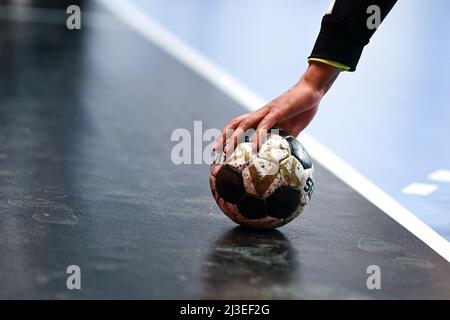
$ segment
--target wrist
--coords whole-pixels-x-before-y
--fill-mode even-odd
[[[311,61],[307,69],[299,82],[305,84],[314,90],[321,93],[323,95],[329,90],[336,79],[342,70],[338,68],[321,62]]]

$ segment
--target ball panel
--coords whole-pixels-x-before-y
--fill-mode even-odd
[[[226,161],[227,164],[241,171],[245,168],[244,167],[248,165],[248,164],[252,158],[252,143],[240,143]]]
[[[251,194],[261,197],[267,192],[276,179],[278,172],[278,165],[268,160],[259,158],[254,158],[251,162],[249,166],[245,168],[243,172],[244,184],[246,191]]]
[[[230,203],[219,197],[217,200],[217,203],[222,211],[223,212],[232,220],[239,224],[241,220],[241,215],[236,205]]]
[[[226,201],[234,204],[238,203],[241,198],[245,195],[245,192],[243,180],[241,173],[236,169],[228,165],[223,165],[218,172],[216,176],[216,186],[218,195]]]
[[[287,186],[281,186],[270,196],[266,200],[267,211],[269,216],[282,219],[290,217],[300,205],[301,194],[300,190]]]
[[[216,179],[211,173],[209,176],[210,189],[213,196],[216,201],[219,197],[217,193],[216,184]]]
[[[266,209],[265,200],[255,197],[251,195],[247,194],[237,205],[237,207],[242,216],[250,220],[254,219],[258,219],[262,218],[266,216]]]
[[[313,193],[314,193],[315,181],[313,174],[313,170],[309,169],[304,172],[303,180],[304,182],[301,189],[301,195],[302,193],[301,200],[302,204],[305,205],[309,202],[311,198]]]
[[[225,214],[228,217],[233,221],[238,224],[244,226],[255,228],[265,229],[276,228],[284,224],[282,220],[267,216],[257,219],[248,219],[243,216],[239,211],[237,205],[233,204],[227,202],[221,198],[217,199],[217,203],[220,208]]]
[[[215,153],[213,161],[212,165],[211,163],[210,171],[213,176],[216,176],[218,172],[223,165],[223,164],[225,161],[225,155],[223,152],[217,153]]]
[[[272,194],[273,194],[276,189],[283,185],[283,181],[280,174],[278,173],[274,180],[270,185],[264,194],[263,194],[262,198],[266,199],[267,198]]]
[[[280,174],[284,185],[293,187],[298,188],[302,185],[302,180],[304,171],[302,166],[300,162],[294,156],[290,156],[286,159],[280,163]]]
[[[301,203],[298,208],[298,209],[295,210],[293,214],[285,219],[284,220],[284,224],[286,224],[290,222],[300,215],[303,212],[304,208],[304,207]]]
[[[289,156],[291,153],[289,144],[286,139],[280,136],[272,134],[269,134],[268,138],[260,147],[258,154],[259,157],[278,163]]]
[[[291,154],[299,160],[305,170],[306,169],[312,168],[312,162],[310,157],[300,142],[295,138],[291,136],[290,136],[286,138],[286,139],[290,146]]]

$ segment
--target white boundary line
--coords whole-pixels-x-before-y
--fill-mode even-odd
[[[97,0],[130,27],[163,50],[168,54],[201,76],[246,108],[252,111],[264,105],[265,101],[231,75],[225,71],[199,52],[178,38],[152,18],[143,13],[135,6],[129,2],[122,0]],[[340,179],[412,233],[449,262],[450,262],[450,242],[438,234],[409,211],[344,161],[308,134],[303,132],[300,139],[313,158]]]

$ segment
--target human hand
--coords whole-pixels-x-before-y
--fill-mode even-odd
[[[253,128],[256,129],[253,141],[253,147],[256,151],[262,141],[268,130],[274,127],[281,129],[296,137],[313,119],[317,111],[321,99],[331,86],[339,74],[341,70],[323,63],[317,62],[311,62],[308,68],[299,81],[289,90],[260,109],[240,116],[234,119],[227,124],[218,138],[214,147],[215,151],[221,149],[225,140],[226,144],[224,151],[228,153],[232,152],[240,139],[245,135],[246,131]],[[230,137],[230,132],[233,132]]]

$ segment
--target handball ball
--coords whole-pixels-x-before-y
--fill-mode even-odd
[[[257,153],[252,152],[252,142],[239,143],[233,153],[226,155],[222,152],[217,154],[211,166],[209,179],[212,194],[220,209],[232,220],[240,225],[257,228],[276,228],[284,225],[296,218],[304,209],[310,200],[314,190],[314,169],[311,159],[305,149],[297,139],[280,130],[276,129],[269,132],[265,141],[260,147]]]

